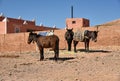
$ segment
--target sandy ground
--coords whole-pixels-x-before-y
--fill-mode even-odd
[[[56,62],[52,59],[54,55],[55,54],[51,51],[52,52],[45,51],[45,57],[44,61],[39,61],[39,54],[38,52],[34,52],[30,53],[31,52],[23,53],[0,53],[0,81],[120,81],[120,47],[115,47],[115,46],[113,47],[104,47],[92,48],[90,49],[90,53],[85,53],[84,50],[80,49],[79,49],[77,53],[72,52],[74,51],[69,52],[65,50],[60,50],[60,57],[58,61],[59,62]]]

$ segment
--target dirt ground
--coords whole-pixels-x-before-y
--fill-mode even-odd
[[[84,50],[80,49],[79,49],[77,53],[72,52],[74,51],[69,52],[66,50],[60,50],[60,54],[58,62],[55,62],[53,59],[54,54],[53,52],[45,51],[45,57],[44,61],[39,61],[39,52],[34,52],[18,53],[0,53],[0,81],[120,81],[120,47],[116,46],[110,46],[106,47],[99,47],[95,48],[93,47],[91,48],[89,53],[85,53]]]

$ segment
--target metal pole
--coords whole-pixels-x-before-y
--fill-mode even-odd
[[[71,18],[73,18],[73,6],[71,6]]]

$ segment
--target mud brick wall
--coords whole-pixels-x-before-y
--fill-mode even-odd
[[[28,34],[30,33],[17,33],[15,34],[0,34],[0,52],[18,52],[22,53],[23,52],[38,51],[38,49],[36,45],[37,44],[27,44]],[[118,26],[100,26],[99,28],[98,41],[96,43],[92,41],[90,41],[90,48],[94,47],[105,46],[120,46],[120,27]],[[55,30],[55,32],[54,32],[60,39],[59,48],[62,49],[67,49],[67,45],[66,41],[64,37],[64,35],[66,31],[67,30],[62,29],[60,30]],[[85,27],[87,28],[78,29],[74,29],[74,31],[81,30],[87,30],[85,29],[92,30],[96,30],[96,28],[94,27]],[[83,42],[79,42],[79,45],[78,43],[77,48],[81,48],[82,49],[84,48],[84,44]],[[73,46],[73,44],[71,45]],[[73,49],[73,47],[71,48]]]
[[[34,44],[29,45],[27,44],[27,40],[28,34],[26,33],[21,33],[17,34],[6,34],[0,35],[0,52],[18,52],[31,51],[35,51],[36,49]]]
[[[94,47],[107,46],[120,46],[120,26],[100,26],[98,29],[99,33],[98,34],[97,42],[90,41],[90,47]],[[84,27],[86,28],[82,28],[74,30],[74,31],[81,30],[89,30],[94,31],[92,30],[97,30],[97,28],[93,27]],[[82,48],[80,47],[84,48],[84,43],[83,42],[79,42],[78,46],[76,47],[80,48],[78,47]]]
[[[90,41],[90,48],[94,47],[107,46],[120,46],[120,26],[101,26],[98,28],[99,33],[98,34],[97,42]],[[55,33],[56,34],[59,36],[60,40],[60,49],[67,49],[67,44],[64,38],[64,33],[65,35],[66,30],[56,30]],[[74,29],[73,28],[74,32],[81,30],[79,31],[83,30],[81,31],[88,30],[93,31],[98,29],[96,27],[84,27],[82,28],[78,28]],[[79,42],[77,46],[77,48],[85,49],[84,48],[84,43],[83,42]],[[73,48],[73,42],[72,44],[72,50]]]

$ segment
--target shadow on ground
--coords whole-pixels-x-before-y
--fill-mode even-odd
[[[89,53],[99,52],[102,53],[111,53],[113,51],[101,50],[89,50]],[[78,51],[81,52],[86,52],[85,49],[77,49],[77,53]]]
[[[63,61],[75,59],[74,57],[60,57],[59,56],[58,61]],[[55,60],[54,59],[52,56],[51,58],[47,58],[47,59],[51,60]]]

